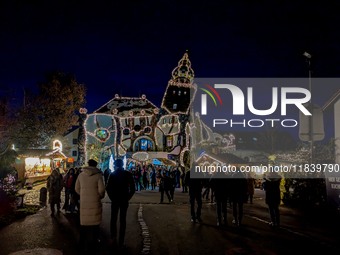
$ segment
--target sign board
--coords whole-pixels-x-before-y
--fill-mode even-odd
[[[330,171],[325,171],[326,188],[327,192],[327,199],[329,206],[330,206],[337,210],[340,210],[340,171],[333,171],[335,170],[339,170],[340,165],[338,164],[332,164],[333,168],[331,172],[329,166],[328,170]]]
[[[324,130],[323,113],[321,109],[318,105],[314,104],[313,105],[313,109],[312,113],[313,117],[313,141],[320,141],[324,139],[325,135]],[[310,141],[310,124],[311,116],[305,115],[300,111],[299,116],[300,121],[299,132],[299,136],[300,140],[305,141]],[[309,110],[309,104],[304,104],[303,106],[307,109]]]
[[[73,163],[74,162],[74,158],[67,158],[67,162],[69,163]]]

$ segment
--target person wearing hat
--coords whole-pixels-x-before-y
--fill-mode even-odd
[[[97,161],[90,159],[88,162],[88,166],[83,167],[82,170],[77,179],[75,187],[76,192],[80,195],[80,224],[82,227],[80,234],[80,242],[81,248],[85,248],[85,239],[87,233],[91,231],[93,234],[95,243],[99,241],[98,237],[99,233],[99,226],[102,220],[102,203],[101,199],[105,197],[105,187],[103,181],[102,174],[101,170],[97,168]]]
[[[123,162],[120,158],[115,161],[115,169],[109,176],[106,187],[107,193],[111,201],[111,222],[110,226],[111,238],[111,244],[116,247],[117,243],[117,225],[118,213],[120,210],[120,220],[119,243],[119,248],[123,248],[126,228],[126,220],[127,210],[129,205],[129,201],[135,193],[135,184],[134,179],[131,173],[124,170],[123,166]]]

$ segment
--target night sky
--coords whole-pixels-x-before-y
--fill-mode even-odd
[[[313,77],[340,77],[340,14],[340,4],[328,3],[282,3],[278,1],[251,3],[240,1],[229,3],[222,1],[70,1],[0,1],[0,84],[16,89],[18,97],[22,96],[22,87],[35,87],[38,81],[44,81],[44,73],[56,69],[75,74],[79,83],[84,83],[88,88],[86,109],[91,113],[114,97],[116,93],[126,96],[138,96],[143,93],[151,101],[159,107],[172,71],[187,49],[196,77],[308,77],[308,68],[305,58],[302,54],[306,51],[313,55],[314,63]],[[314,102],[322,106],[340,87],[340,86],[317,86],[313,88]],[[326,139],[333,136],[334,129],[330,116],[325,115]],[[259,100],[266,100],[259,95]]]

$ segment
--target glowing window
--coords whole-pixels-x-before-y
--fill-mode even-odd
[[[152,142],[147,139],[140,139],[140,140],[136,142],[135,149],[137,151],[147,151],[152,150],[153,145]]]
[[[177,104],[173,104],[173,109],[177,109]]]
[[[167,139],[167,147],[172,147],[173,137],[172,136],[168,136]]]
[[[179,89],[178,93],[179,97],[181,95],[181,91]]]

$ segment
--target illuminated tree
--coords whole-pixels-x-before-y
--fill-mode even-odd
[[[67,73],[67,74],[60,71],[54,71],[45,75],[45,82],[40,82],[37,84],[38,90],[37,94],[31,93],[27,93],[25,103],[18,113],[15,128],[11,131],[11,136],[17,146],[21,148],[43,148],[50,144],[51,139],[65,135],[73,126],[77,125],[78,119],[77,112],[85,103],[86,87],[82,84],[78,84],[74,75]]]
[[[268,156],[289,151],[295,150],[297,144],[293,137],[287,132],[280,131],[280,128],[276,123],[273,127],[268,125],[264,128],[267,130],[263,132],[259,132],[259,136],[255,144],[256,152],[251,156],[258,159],[260,161],[264,162],[268,161]]]
[[[285,173],[285,186],[286,190],[284,203],[295,203],[300,205],[313,204],[322,204],[326,203],[326,192],[325,181],[323,172],[309,172],[301,171],[303,172],[298,172],[292,176],[292,173]],[[327,164],[334,163],[335,157],[334,151],[335,145],[335,139],[331,138],[329,142],[323,144],[319,143],[314,143],[314,157],[313,164]],[[289,154],[279,154],[275,156],[281,160],[291,163],[291,164],[304,167],[305,163],[309,165],[311,156],[310,150],[305,148],[307,144],[303,143],[300,143],[295,153]],[[293,194],[290,194],[289,189],[291,186],[294,190]]]

